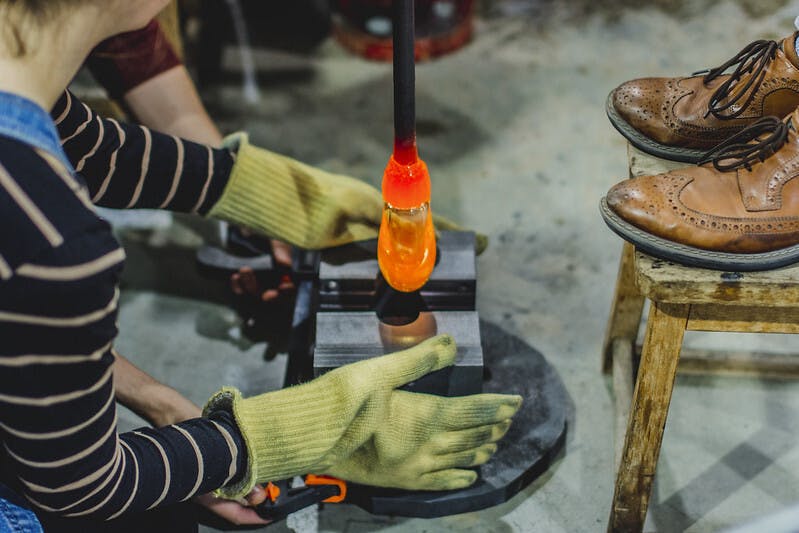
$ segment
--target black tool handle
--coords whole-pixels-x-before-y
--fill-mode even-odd
[[[274,522],[284,519],[289,515],[307,507],[321,503],[325,500],[339,494],[339,488],[334,485],[320,485],[307,487],[293,488],[288,489],[280,495],[276,502],[266,501],[260,505],[255,507],[256,512],[263,518]]]
[[[271,271],[275,270],[275,263],[272,255],[265,255],[254,257],[244,257],[232,254],[220,248],[208,245],[204,245],[197,251],[197,260],[200,265],[210,270],[216,270],[223,274],[228,275],[244,267],[251,267],[255,272],[264,271]]]
[[[393,56],[394,78],[394,111],[395,145],[401,148],[400,152],[407,152],[415,143],[415,55],[414,0],[393,0]]]

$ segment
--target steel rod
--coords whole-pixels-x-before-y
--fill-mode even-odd
[[[403,159],[402,163],[409,163],[414,161],[416,157],[415,142],[415,54],[414,0],[394,0],[393,5],[394,14],[393,27],[394,100],[395,156]]]

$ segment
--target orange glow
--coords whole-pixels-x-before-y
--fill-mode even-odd
[[[384,209],[378,242],[378,260],[381,271],[386,280],[394,289],[404,292],[411,292],[419,289],[426,283],[432,272],[436,258],[436,240],[429,203],[414,209],[394,209],[388,203]]]
[[[421,288],[429,279],[436,261],[436,242],[430,206],[431,186],[427,165],[418,157],[415,141],[407,143],[395,142],[394,151],[385,170],[382,185],[384,207],[378,242],[378,260],[381,272],[391,287],[402,292],[412,292]]]
[[[395,208],[406,209],[416,208],[430,202],[431,188],[429,173],[425,162],[414,154],[410,162],[404,163],[400,157],[400,153],[396,152],[390,159],[384,173],[382,184],[383,200]]]

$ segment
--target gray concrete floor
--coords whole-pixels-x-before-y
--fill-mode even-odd
[[[602,224],[597,207],[599,198],[626,173],[625,143],[604,118],[604,98],[614,86],[633,77],[687,73],[722,63],[754,38],[787,36],[799,7],[789,2],[723,1],[630,3],[626,8],[615,3],[498,1],[485,7],[474,42],[461,52],[418,67],[419,147],[432,172],[434,209],[490,235],[492,244],[479,261],[479,310],[483,318],[524,339],[548,358],[567,386],[576,408],[563,458],[531,486],[502,506],[480,512],[433,520],[378,517],[348,506],[329,506],[318,516],[318,531],[405,531],[576,532],[604,531],[613,490],[613,403],[608,380],[599,371],[599,354],[622,242]],[[723,377],[679,377],[666,429],[646,531],[717,531],[799,501],[799,383]],[[236,316],[225,305],[225,289],[196,278],[191,248],[201,240],[180,221],[167,232],[127,234],[125,241],[130,255],[121,307],[119,349],[124,355],[199,403],[221,385],[235,385],[252,394],[279,385],[283,356],[264,362],[264,343],[252,344],[241,336]],[[259,53],[262,101],[254,106],[242,105],[239,86],[229,86],[204,95],[225,130],[248,129],[255,142],[334,171],[350,173],[378,185],[391,143],[391,72],[389,66],[361,61],[328,41],[311,58]],[[689,334],[688,345],[718,348],[795,351],[796,339],[778,336]],[[125,411],[121,418],[128,427],[138,422]],[[286,532],[286,523],[269,529]]]

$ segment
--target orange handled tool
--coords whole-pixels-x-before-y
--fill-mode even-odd
[[[347,485],[345,481],[328,476],[320,476],[309,474],[305,476],[302,486],[292,486],[293,480],[284,480],[268,483],[264,488],[266,492],[266,499],[254,508],[260,516],[273,522],[279,521],[291,514],[307,507],[323,503],[339,503],[345,500],[347,493]]]
[[[431,275],[436,259],[436,244],[430,205],[431,188],[430,179],[426,164],[418,156],[415,131],[415,69],[414,46],[414,0],[394,0],[394,39],[393,43],[394,65],[394,116],[395,138],[394,149],[384,173],[382,185],[384,207],[378,241],[378,260],[381,272],[386,280],[394,289],[404,292],[412,292],[421,288]]]

